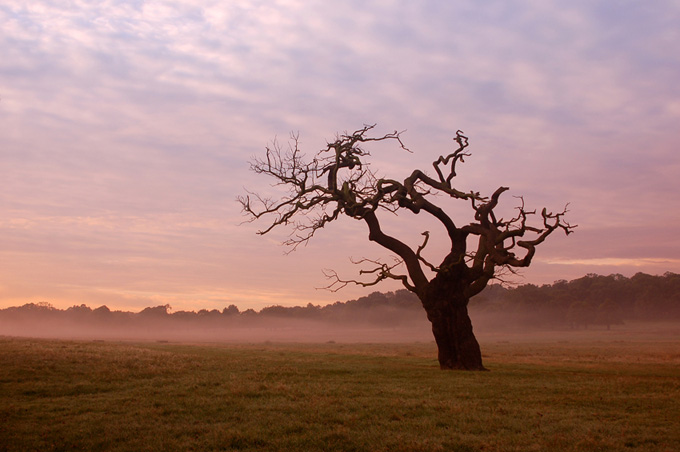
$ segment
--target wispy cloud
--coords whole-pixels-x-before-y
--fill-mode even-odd
[[[549,264],[568,265],[576,265],[581,266],[585,265],[592,266],[636,267],[646,267],[650,265],[674,267],[680,265],[680,259],[670,258],[666,259],[662,258],[595,258],[591,259],[547,259],[543,261]]]

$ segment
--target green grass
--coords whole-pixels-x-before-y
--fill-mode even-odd
[[[482,343],[489,372],[475,373],[438,371],[433,344],[315,344],[197,345],[146,343],[66,341],[0,338],[0,451],[117,450],[152,451],[175,450],[382,451],[680,451],[680,340],[661,342],[586,342]]]

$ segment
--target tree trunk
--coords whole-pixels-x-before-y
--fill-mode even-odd
[[[427,313],[428,318],[432,324],[432,329],[438,349],[438,358],[441,369],[452,369],[486,371],[482,363],[481,349],[474,335],[472,325],[467,308],[468,300],[461,294],[449,294],[443,296],[434,294],[422,301]]]

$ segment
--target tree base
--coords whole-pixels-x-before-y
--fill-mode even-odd
[[[427,313],[432,325],[432,329],[438,348],[438,360],[442,370],[488,371],[483,365],[480,346],[474,335],[470,318],[468,314],[467,308],[464,304],[456,307],[448,305],[448,309],[441,310],[435,313]]]

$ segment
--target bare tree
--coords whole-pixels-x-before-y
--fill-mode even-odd
[[[293,135],[289,147],[283,150],[276,142],[266,149],[266,156],[251,163],[253,172],[270,176],[286,193],[275,199],[252,193],[237,198],[250,220],[269,217],[268,227],[257,233],[264,234],[281,225],[291,225],[294,231],[284,243],[294,248],[309,241],[317,231],[344,214],[364,222],[368,227],[369,239],[398,256],[392,263],[363,259],[357,263],[370,266],[359,271],[367,280],[343,280],[334,271],[327,275],[334,280],[329,288],[336,289],[351,283],[370,286],[387,279],[396,279],[419,297],[426,312],[438,347],[438,359],[442,369],[484,370],[479,344],[474,335],[467,308],[470,298],[482,291],[489,281],[508,271],[529,266],[538,246],[554,231],[560,229],[569,234],[574,227],[564,220],[566,208],[559,213],[527,211],[522,200],[515,216],[508,220],[498,218],[494,211],[507,187],[500,187],[488,198],[476,192],[462,192],[451,186],[458,166],[467,156],[468,138],[458,131],[454,140],[458,148],[433,162],[435,177],[416,169],[402,181],[379,177],[367,165],[366,159],[370,154],[364,147],[371,142],[393,141],[406,150],[398,131],[374,138],[368,133],[375,126],[365,126],[351,134],[343,133],[307,162],[298,146],[298,136]],[[384,231],[378,218],[379,211],[396,212],[402,209],[434,217],[443,226],[450,248],[442,261],[434,265],[422,255],[430,237],[428,232],[423,233],[424,241],[415,249]],[[470,203],[474,219],[468,224],[457,223],[440,206],[441,196]],[[477,244],[474,250],[468,250],[469,243]]]

